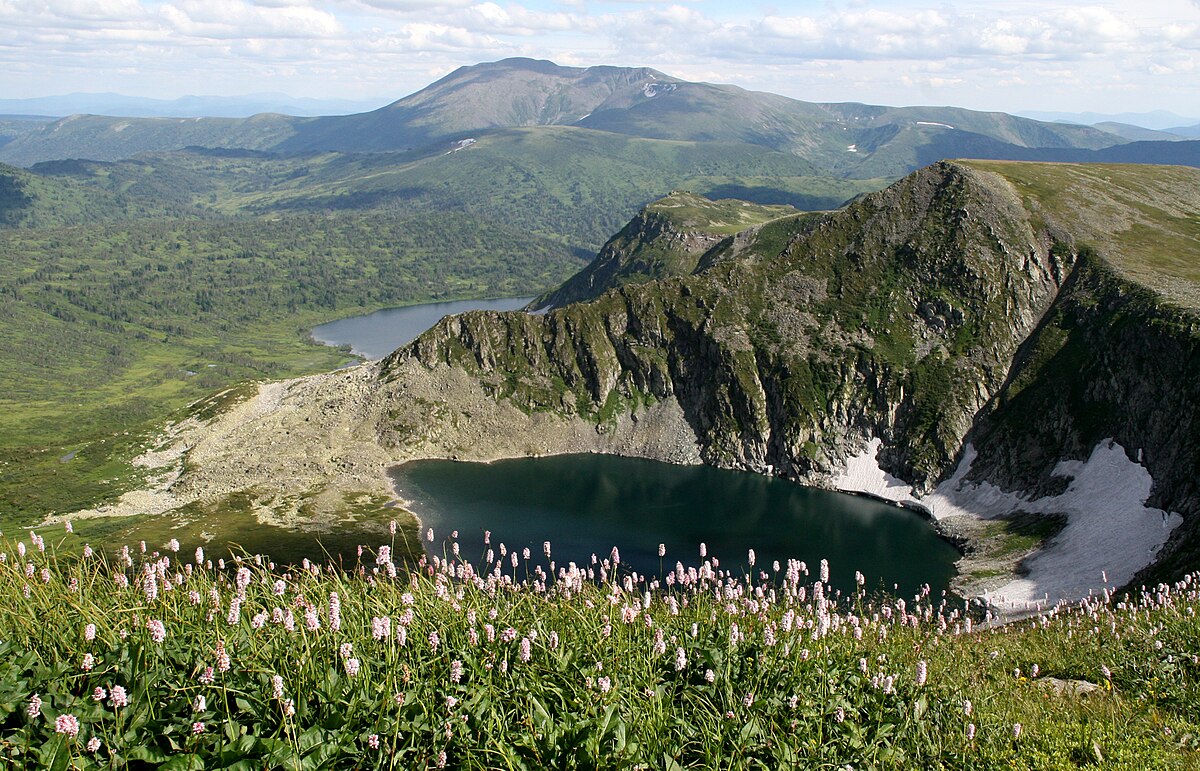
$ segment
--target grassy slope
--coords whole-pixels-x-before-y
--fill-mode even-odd
[[[1154,289],[1173,303],[1192,309],[1200,308],[1200,170],[1182,166],[1151,166],[1128,164],[1045,164],[981,161],[969,161],[970,166],[999,173],[1015,185],[1033,211],[1044,210],[1048,216],[1066,226],[1077,241],[1091,245],[1126,277]]]
[[[230,573],[211,569],[186,541],[179,553],[165,551],[179,586],[145,585],[161,561],[153,540],[145,557],[132,547],[129,562],[63,559],[63,546],[79,548],[79,537],[44,531],[48,551],[26,543],[25,558],[0,562],[0,639],[0,763],[27,768],[298,768],[541,768],[574,769],[681,768],[1078,769],[1196,768],[1200,681],[1197,577],[1109,605],[1098,600],[1059,610],[1053,618],[980,630],[938,597],[872,598],[859,593],[829,603],[833,590],[795,566],[754,574],[739,558],[721,559],[721,578],[709,559],[689,576],[681,566],[673,588],[604,578],[573,575],[538,588],[531,563],[434,566],[389,581],[386,560],[377,577],[343,570],[273,570],[247,559],[235,590]],[[77,718],[77,737],[54,732],[61,714]],[[370,546],[360,563],[367,572],[380,567]],[[1065,683],[1091,689],[1083,696],[1054,687]],[[126,691],[128,704],[114,704],[116,686]],[[833,576],[848,578],[849,566],[832,565]]]

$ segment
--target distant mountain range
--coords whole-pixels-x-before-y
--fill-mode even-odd
[[[201,96],[191,95],[169,100],[130,96],[114,93],[72,93],[63,95],[21,99],[0,99],[0,115],[23,115],[57,117],[86,114],[120,117],[246,117],[262,113],[277,113],[295,116],[313,116],[356,113],[371,109],[380,101],[333,99],[298,98],[280,93],[261,93],[233,96]]]
[[[1052,122],[1066,122],[1084,125],[1094,125],[1102,123],[1119,123],[1154,130],[1174,132],[1180,127],[1188,127],[1192,124],[1200,124],[1200,116],[1186,116],[1164,110],[1148,112],[1134,113],[1129,112],[1108,114],[1091,112],[1021,111],[1015,114],[1036,120]]]
[[[939,159],[961,157],[1040,160],[1141,160],[1190,163],[1196,152],[1183,142],[1137,142],[1122,152],[1115,149],[1137,138],[1087,126],[1043,122],[1011,115],[944,107],[887,107],[848,103],[812,103],[726,85],[687,82],[648,68],[601,67],[573,68],[531,59],[508,59],[461,68],[415,93],[377,110],[341,116],[303,117],[266,113],[244,118],[212,117],[172,118],[73,116],[50,122],[0,122],[0,161],[23,166],[54,159],[118,160],[149,151],[167,151],[190,147],[247,149],[282,154],[322,152],[445,151],[492,132],[522,127],[568,127],[581,132],[602,132],[636,138],[761,147],[795,156],[811,164],[815,174],[848,178],[896,177]]]

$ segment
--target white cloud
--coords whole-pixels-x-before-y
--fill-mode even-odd
[[[823,4],[779,3],[769,12],[719,1],[662,3],[604,0],[517,1],[497,0],[0,0],[0,91],[12,96],[57,93],[85,88],[174,96],[189,79],[210,92],[224,78],[262,88],[312,95],[400,96],[461,65],[519,54],[577,66],[593,64],[649,65],[683,77],[725,82],[807,98],[897,102],[933,101],[1003,107],[994,100],[1023,100],[1006,106],[1016,110],[1038,101],[1105,100],[1119,87],[1123,99],[1154,99],[1158,105],[1200,114],[1200,89],[1196,76],[1200,52],[1200,0],[999,0],[986,4],[939,0],[830,0]]]

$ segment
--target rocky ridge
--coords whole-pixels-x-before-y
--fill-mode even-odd
[[[1007,508],[985,513],[1006,518],[1063,492],[1062,462],[1087,460],[1104,440],[1114,440],[1154,477],[1150,503],[1183,516],[1164,551],[1160,571],[1194,567],[1197,515],[1195,434],[1200,335],[1196,313],[1133,279],[1142,267],[1162,277],[1178,271],[1168,264],[1130,261],[1129,234],[1151,226],[1176,235],[1174,260],[1189,261],[1188,226],[1200,213],[1200,171],[1163,167],[1133,173],[1120,166],[1089,170],[1107,179],[1106,196],[1079,183],[1075,170],[1042,165],[942,162],[830,214],[787,218],[722,242],[685,274],[611,288],[593,299],[538,314],[479,312],[449,318],[379,363],[263,388],[251,409],[234,410],[179,436],[189,446],[187,468],[168,493],[182,500],[254,488],[268,507],[287,491],[319,484],[346,489],[386,489],[385,466],[418,457],[492,458],[583,451],[613,452],[777,474],[805,484],[830,485],[873,439],[879,448],[867,461],[918,503],[943,492],[946,481],[1004,492]],[[977,564],[987,563],[987,527],[957,527]],[[1036,528],[1044,554],[1053,553],[1056,528]],[[1003,570],[1020,569],[1021,555],[1009,553]]]

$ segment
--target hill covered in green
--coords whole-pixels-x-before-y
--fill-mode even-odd
[[[687,82],[647,68],[601,67],[575,68],[518,58],[460,68],[425,88],[380,109],[355,115],[302,118],[265,114],[237,120],[218,118],[163,119],[74,116],[16,135],[0,149],[0,161],[21,165],[56,159],[118,160],[140,154],[188,147],[237,148],[290,154],[333,151],[349,153],[410,151],[424,148],[443,152],[468,139],[479,139],[495,131],[572,126],[630,137],[723,145],[748,145],[793,155],[811,164],[818,174],[852,178],[898,176],[944,157],[975,157],[974,149],[987,148],[987,157],[1053,160],[1045,154],[1066,149],[1092,151],[1127,142],[1125,137],[1094,128],[944,107],[886,107],[856,104],[818,104],[730,86]]]

